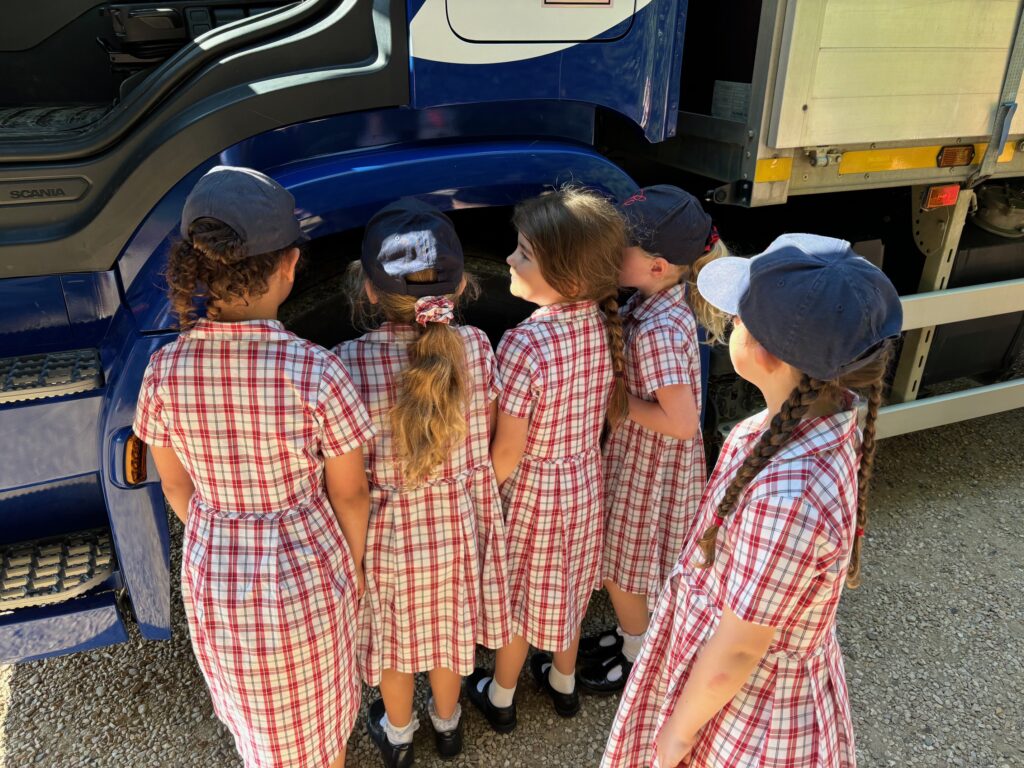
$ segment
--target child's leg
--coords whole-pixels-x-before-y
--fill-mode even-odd
[[[529,644],[525,638],[517,635],[505,646],[496,652],[496,662],[494,679],[497,684],[508,689],[515,689],[524,664],[529,653]]]
[[[342,746],[342,749],[340,753],[330,765],[330,768],[344,768],[346,757],[346,748]]]
[[[606,578],[604,585],[607,590],[617,617],[620,627],[624,633],[631,635],[643,635],[646,631],[649,624],[650,617],[648,612],[646,595],[638,594],[624,591],[612,580]]]
[[[392,669],[385,669],[382,673],[380,688],[381,694],[386,710],[388,722],[396,729],[401,729],[409,725],[412,719],[415,683],[413,674],[398,672]]]
[[[458,704],[461,691],[462,677],[452,670],[445,668],[435,668],[429,672],[429,677],[434,706],[437,715],[443,720],[447,720],[453,717]]]
[[[580,638],[580,631],[578,628],[571,643],[571,644],[563,650],[552,653],[552,659],[553,667],[564,676],[574,676],[577,656]]]

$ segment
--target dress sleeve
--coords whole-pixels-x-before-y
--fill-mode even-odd
[[[137,401],[132,430],[137,437],[149,446],[166,447],[171,447],[170,432],[163,418],[163,404],[157,392],[157,374],[152,360],[147,367]]]
[[[528,418],[532,412],[541,389],[539,381],[539,367],[534,349],[525,335],[514,329],[504,335],[498,347],[497,357],[500,382],[499,409],[507,415],[518,418]]]
[[[488,372],[488,400],[493,401],[500,397],[502,389],[500,375],[496,356],[488,343],[484,352],[486,369]]]
[[[692,385],[691,368],[688,356],[689,348],[696,345],[696,340],[688,338],[681,328],[671,325],[661,325],[641,330],[636,337],[633,350],[638,369],[640,386],[644,397],[653,397],[657,390],[671,385],[684,384]]]
[[[725,601],[741,620],[768,626],[783,627],[805,607],[813,586],[821,573],[818,554],[819,536],[818,516],[812,507],[799,498],[769,496],[752,500],[734,514],[738,516],[739,529],[726,575]]]
[[[366,444],[374,438],[376,431],[369,414],[342,362],[332,353],[327,353],[328,360],[322,373],[316,415],[320,427],[322,452],[327,457],[340,456]]]

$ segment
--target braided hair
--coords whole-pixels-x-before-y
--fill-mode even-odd
[[[715,522],[705,530],[698,543],[704,556],[703,568],[714,564],[721,521],[734,511],[742,492],[788,441],[812,405],[820,401],[828,402],[837,408],[846,390],[860,391],[867,394],[867,407],[862,435],[857,481],[857,500],[856,531],[847,576],[847,585],[852,588],[859,586],[861,579],[862,538],[868,519],[867,502],[876,446],[875,436],[877,415],[881,402],[884,376],[891,350],[887,342],[883,353],[864,366],[831,381],[814,379],[804,374],[742,465],[727,488],[717,508]]]

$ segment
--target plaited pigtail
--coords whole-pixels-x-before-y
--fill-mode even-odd
[[[877,378],[870,386],[868,391],[867,410],[862,436],[860,464],[858,471],[857,528],[854,540],[850,562],[847,574],[847,585],[851,588],[857,588],[861,582],[861,553],[863,537],[867,522],[868,513],[867,504],[870,480],[872,476],[876,445],[875,438],[876,421],[882,397],[883,384],[881,378]]]
[[[778,451],[785,445],[805,414],[818,398],[826,383],[804,376],[773,418],[768,429],[748,456],[728,487],[718,506],[715,521],[703,534],[699,543],[705,559],[701,567],[708,567],[714,564],[718,532],[725,517],[732,513],[742,492]]]
[[[606,417],[609,428],[613,430],[627,417],[629,407],[625,379],[625,363],[624,336],[622,320],[618,310],[618,304],[613,296],[600,301],[600,306],[605,316],[608,340],[614,378],[613,388],[609,400]]]

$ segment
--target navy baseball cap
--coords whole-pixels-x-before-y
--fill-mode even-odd
[[[295,200],[291,193],[271,178],[255,170],[241,167],[217,166],[206,173],[197,183],[186,199],[181,217],[180,234],[186,240],[190,239],[189,229],[197,219],[206,217],[218,220],[232,228],[243,239],[249,256],[269,253],[302,242],[306,239],[295,216]]]
[[[361,263],[366,274],[374,286],[387,292],[418,297],[455,293],[462,281],[464,260],[462,247],[450,219],[434,207],[413,198],[403,198],[387,206],[374,215],[367,224],[362,243]],[[407,275],[428,269],[434,269],[438,277],[434,283],[407,282]]]
[[[621,203],[620,208],[627,222],[632,244],[638,245],[649,253],[658,255],[675,265],[691,265],[704,254],[712,229],[712,220],[695,197],[682,189],[669,185],[654,185],[641,190]]]
[[[832,380],[867,363],[881,353],[881,341],[899,336],[902,326],[902,307],[895,288],[882,271],[855,253],[847,241],[808,234],[786,234],[776,239],[763,253],[750,259],[727,257],[715,260],[702,269],[697,280],[698,290],[710,304],[731,315],[738,315],[754,337],[769,353],[818,380]]]

